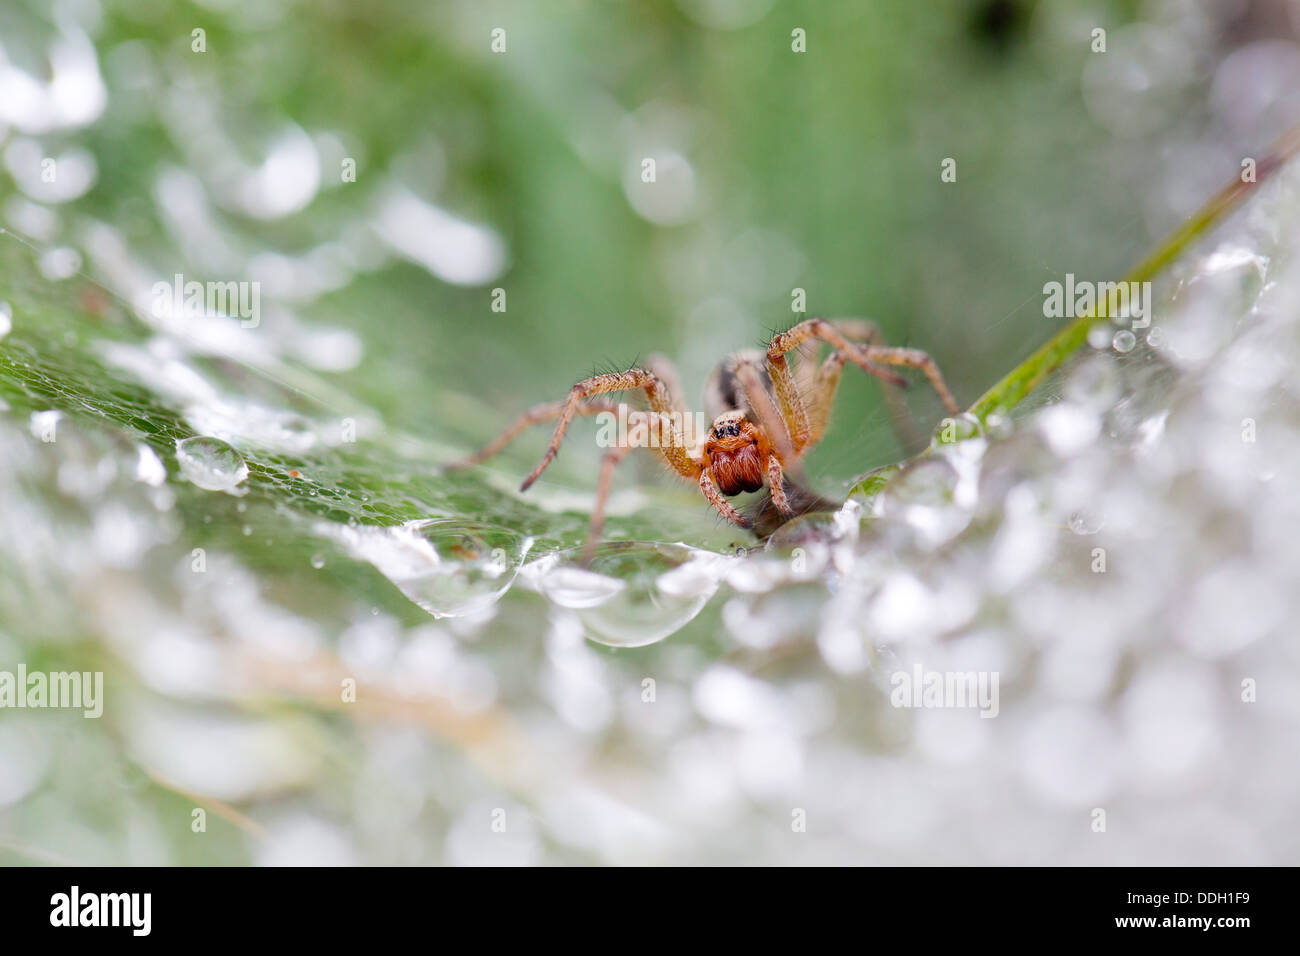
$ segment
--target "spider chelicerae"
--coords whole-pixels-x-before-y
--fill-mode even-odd
[[[652,413],[664,424],[662,440],[646,444],[680,477],[693,483],[724,519],[750,529],[755,519],[735,509],[727,498],[768,487],[771,505],[782,520],[826,503],[790,480],[805,455],[823,438],[844,364],[850,363],[894,386],[906,386],[907,380],[885,366],[904,366],[922,371],[951,415],[960,412],[933,359],[922,350],[885,346],[878,327],[868,320],[811,318],[773,336],[766,351],[746,350],[730,354],[711,374],[705,392],[706,413],[713,423],[699,435],[679,425],[689,419],[676,372],[665,358],[653,358],[645,368],[595,375],[575,384],[564,400],[537,405],[524,413],[490,444],[452,467],[464,467],[485,461],[530,426],[556,421],[555,430],[544,457],[521,484],[525,492],[554,459],[573,417],[619,413],[620,405],[604,397],[619,391],[644,390]],[[602,532],[605,508],[616,466],[636,444],[624,443],[610,448],[603,456],[585,555],[589,559]],[[802,356],[792,370],[787,357],[794,350]],[[831,350],[819,364],[816,354],[824,343]]]

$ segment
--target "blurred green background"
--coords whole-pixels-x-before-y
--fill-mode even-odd
[[[809,314],[872,316],[892,340],[934,353],[962,401],[969,402],[1053,331],[1039,309],[1042,283],[1066,273],[1103,278],[1120,274],[1177,215],[1147,197],[1167,173],[1150,144],[1197,125],[1195,76],[1179,78],[1180,109],[1128,129],[1119,144],[1098,115],[1125,91],[1100,85],[1090,112],[1081,79],[1091,57],[1109,56],[1121,73],[1132,4],[1014,2],[773,3],[762,0],[683,0],[679,3],[187,4],[109,3],[97,8],[96,42],[111,95],[93,126],[47,137],[46,150],[74,140],[96,156],[99,180],[72,208],[115,225],[159,274],[238,279],[259,251],[300,257],[365,224],[383,190],[395,185],[501,237],[507,264],[484,281],[454,285],[399,257],[294,306],[304,319],[354,330],[365,343],[365,359],[340,380],[397,426],[477,445],[522,406],[560,395],[582,375],[662,351],[680,364],[692,404],[708,371],[723,355],[793,323],[791,289],[804,288]],[[263,223],[228,207],[211,134],[253,168],[287,127],[308,131],[319,145],[319,189],[305,208]],[[899,455],[873,385],[850,375],[812,472],[843,480]],[[158,177],[165,169],[198,167],[216,209],[211,234],[179,235],[158,208]],[[2,28],[8,58],[35,71],[65,6],[6,4]],[[1172,18],[1192,38],[1216,23],[1211,4],[1192,17]],[[1216,184],[1234,172],[1230,155],[1200,170],[1203,182]],[[646,156],[660,162],[659,196],[637,177]],[[1108,53],[1091,53],[1090,30],[1108,29]],[[356,182],[340,183],[341,158],[355,159]],[[940,182],[940,163],[957,160],[957,182]],[[492,288],[506,290],[507,312],[491,311]],[[938,405],[918,396],[917,415],[931,421]],[[494,28],[506,30],[505,53],[490,50]],[[206,30],[206,53],[192,52],[195,28]],[[794,29],[805,31],[807,53],[792,52]],[[368,236],[348,246],[363,257]]]

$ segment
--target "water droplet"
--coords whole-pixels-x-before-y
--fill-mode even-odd
[[[583,550],[576,549],[547,556],[536,563],[530,576],[539,590],[557,605],[576,611],[590,640],[612,647],[641,647],[664,640],[695,618],[717,589],[724,573],[735,559],[679,544],[608,542],[598,548],[588,568],[578,566]]]
[[[32,436],[48,442],[56,439],[58,426],[62,419],[62,412],[56,409],[32,412],[29,419],[29,426]]]
[[[557,560],[552,560],[550,569],[538,579],[542,592],[555,604],[570,609],[584,609],[598,606],[611,599],[626,588],[626,582],[573,565],[559,565]]]
[[[948,416],[942,419],[933,431],[931,441],[931,447],[938,448],[951,445],[983,436],[983,428],[977,417],[969,413],[963,413],[956,416]]]
[[[788,556],[772,557],[762,554],[751,554],[738,561],[729,569],[726,579],[728,584],[734,589],[743,593],[757,594],[766,592],[794,577],[792,562]]]
[[[318,570],[324,568],[326,563],[325,556],[321,553],[316,553],[311,556],[310,561],[312,567]]]
[[[1127,329],[1122,329],[1115,332],[1112,341],[1112,345],[1116,352],[1126,353],[1132,350],[1136,344],[1136,337],[1133,332]]]
[[[458,617],[484,610],[497,602],[511,586],[534,539],[494,525],[449,518],[416,520],[394,527],[318,524],[318,531],[342,542],[355,557],[369,562],[393,582],[406,597],[436,618]]]
[[[1112,341],[1111,326],[1107,323],[1102,322],[1094,325],[1090,328],[1087,337],[1087,341],[1090,347],[1098,350],[1102,350],[1108,348]]]
[[[246,489],[235,491],[236,487],[249,476],[248,466],[240,454],[231,446],[222,440],[208,436],[198,436],[177,441],[177,460],[183,474],[192,483],[205,490],[222,491],[232,494],[244,494]]]
[[[2,339],[12,330],[12,309],[8,302],[4,301],[0,301],[0,339]]]
[[[883,490],[888,484],[901,470],[901,466],[897,464],[891,464],[874,469],[856,478],[851,482],[852,488],[852,496],[869,501]]]
[[[39,258],[38,265],[44,277],[53,281],[66,280],[76,274],[82,265],[82,258],[78,251],[70,247],[56,247],[45,251]]]
[[[1063,401],[1046,407],[1037,413],[1036,423],[1051,449],[1059,456],[1065,457],[1081,453],[1094,443],[1100,431],[1102,421],[1094,412],[1080,405]]]
[[[1068,525],[1072,532],[1079,535],[1092,535],[1098,533],[1104,525],[1104,518],[1088,509],[1078,509],[1071,514]]]
[[[769,537],[765,550],[771,553],[785,552],[796,548],[811,549],[824,553],[827,544],[838,536],[841,532],[842,519],[838,519],[836,512],[814,512],[803,515],[797,515],[786,522]]]
[[[165,483],[167,474],[165,466],[157,454],[148,445],[138,445],[135,475],[136,479],[152,487],[159,487]]]

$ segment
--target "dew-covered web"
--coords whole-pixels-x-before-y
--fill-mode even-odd
[[[269,815],[278,840],[321,826],[353,853],[378,793],[405,786],[408,826],[465,806],[466,794],[507,803],[534,828],[505,857],[592,853],[612,859],[717,853],[750,860],[791,848],[728,842],[793,801],[884,853],[923,850],[931,859],[999,859],[1011,832],[1127,798],[1135,834],[1121,844],[1133,858],[1266,860],[1281,852],[1240,820],[1286,829],[1294,766],[1280,762],[1264,787],[1248,767],[1289,746],[1295,718],[1276,703],[1242,704],[1242,682],[1295,673],[1295,653],[1283,638],[1294,607],[1296,500],[1285,492],[1300,416],[1289,375],[1296,357],[1295,177],[1289,175],[1158,286],[1157,320],[1128,353],[1089,348],[1030,413],[921,457],[878,495],[784,527],[764,551],[739,557],[677,545],[609,544],[589,571],[557,551],[581,529],[581,514],[555,519],[471,478],[435,479],[419,471],[421,449],[380,433],[350,447],[327,439],[338,413],[242,368],[174,357],[223,394],[261,404],[253,434],[211,427],[248,465],[237,484],[227,460],[181,466],[197,409],[165,394],[161,370],[129,372],[109,357],[133,344],[128,322],[91,338],[58,287],[36,281],[9,294],[0,373],[4,402],[3,601],[7,653],[55,662],[95,650],[131,702],[107,734],[78,728],[77,745],[109,775],[148,779],[128,814],[182,789],[237,802],[254,814],[262,796],[299,792],[299,809]],[[890,675],[917,669],[1000,673],[1000,715],[891,707]],[[59,750],[48,722],[25,722],[0,737],[22,792],[49,785]],[[355,818],[322,822],[309,794],[333,785],[337,747],[377,785],[355,796]],[[345,674],[365,688],[357,712],[394,721],[393,729],[334,729],[324,716]],[[590,805],[617,837],[606,847],[565,846],[564,819]],[[1114,859],[1083,825],[1076,836],[1059,835],[1032,858]],[[614,793],[600,784],[598,738],[637,756]],[[531,741],[551,722],[585,746],[541,759]],[[40,844],[77,802],[52,790],[50,816],[26,832]],[[935,836],[979,815],[981,840],[957,847]],[[190,733],[212,735],[216,749],[200,767],[183,759]],[[721,832],[698,816],[721,805],[737,817]],[[455,793],[428,798],[447,768],[458,765]],[[268,700],[299,704],[294,717],[249,708]],[[672,726],[642,709],[645,679]],[[603,654],[585,639],[644,648],[634,654]],[[1180,793],[1178,811],[1137,794]],[[676,788],[709,778],[710,797]],[[809,859],[840,859],[838,847],[820,846]],[[27,256],[26,247],[5,241],[4,257]],[[55,411],[57,441],[40,440]],[[1202,839],[1171,841],[1192,825]]]
[[[173,316],[139,299],[177,257],[203,271],[214,249],[230,248],[241,263],[270,248],[296,292],[333,274],[361,284],[379,265],[325,240],[364,220],[380,222],[393,258],[414,255],[409,229],[439,216],[394,180],[364,213],[338,199],[306,234],[266,238],[188,205],[217,174],[205,155],[220,95],[203,84],[162,104],[160,121],[188,130],[155,187],[191,216],[129,241],[106,221],[130,220],[125,209],[76,210],[45,241],[0,234],[0,668],[104,671],[105,715],[7,711],[0,723],[0,860],[156,863],[339,862],[1288,863],[1297,857],[1294,685],[1300,500],[1288,487],[1300,464],[1298,181],[1288,170],[1157,282],[1153,324],[1118,352],[1113,325],[1007,419],[933,445],[884,485],[781,528],[766,545],[716,522],[689,486],[631,482],[616,495],[606,540],[589,569],[578,560],[595,478],[591,450],[566,449],[548,486],[515,493],[536,442],[481,471],[438,470],[514,412],[436,387],[437,414],[378,401],[404,385],[356,374],[370,342],[273,313],[254,331],[227,315]],[[975,708],[911,707],[910,679],[932,673],[998,675],[997,698]],[[500,254],[491,231],[462,223],[480,254],[472,263],[434,255],[418,267],[450,275]],[[840,448],[890,428],[880,409],[842,427]],[[192,837],[193,808],[207,809],[207,840]],[[289,164],[299,145],[291,129],[277,143]],[[499,810],[510,823],[504,834],[485,825]]]

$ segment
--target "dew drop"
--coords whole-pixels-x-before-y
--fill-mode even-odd
[[[165,483],[167,475],[165,466],[160,458],[149,446],[141,444],[137,450],[137,461],[135,471],[136,479],[152,487],[160,487]]]
[[[1133,332],[1127,329],[1122,329],[1115,332],[1112,341],[1112,345],[1116,352],[1127,353],[1135,347],[1136,343],[1136,337]]]
[[[0,339],[2,339],[12,330],[12,309],[7,301],[0,301]]]
[[[542,592],[556,605],[570,609],[584,609],[598,606],[610,600],[626,588],[626,582],[573,565],[560,565],[552,568],[539,578]]]
[[[1068,521],[1069,530],[1078,535],[1092,535],[1098,533],[1104,525],[1103,517],[1087,509],[1078,509],[1072,513]]]
[[[246,490],[235,491],[236,487],[248,477],[248,467],[242,456],[231,446],[222,440],[209,436],[198,436],[177,441],[177,460],[183,474],[192,483],[205,490],[222,491],[233,494],[243,494]]]
[[[534,540],[499,526],[450,518],[416,520],[394,527],[341,524],[319,525],[320,532],[342,542],[353,555],[372,564],[398,587],[406,597],[435,618],[456,617],[479,612],[495,604],[512,584]]]
[[[979,419],[975,415],[968,413],[963,413],[957,416],[948,416],[941,420],[932,434],[931,443],[931,448],[938,448],[981,437],[984,431]]]
[[[70,247],[56,247],[46,251],[39,257],[38,264],[44,277],[53,281],[59,281],[69,279],[81,269],[82,259],[78,251]]]
[[[1105,349],[1111,344],[1112,338],[1109,324],[1105,323],[1099,323],[1092,326],[1089,330],[1087,337],[1087,341],[1090,347],[1094,349],[1101,350]]]
[[[695,618],[715,592],[733,559],[680,544],[629,542],[607,542],[598,548],[588,568],[581,567],[582,549],[556,553],[538,561],[529,576],[539,591],[555,604],[576,612],[589,639],[610,647],[640,647],[663,641]]]
[[[326,561],[324,555],[318,552],[312,555],[310,559],[311,566],[315,569],[319,570],[325,567]]]

